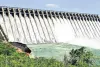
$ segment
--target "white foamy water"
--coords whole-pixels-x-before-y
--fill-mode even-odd
[[[52,40],[54,43],[56,40],[54,34],[54,26],[52,21],[53,20],[48,17],[48,19],[52,32],[51,30],[52,34],[52,37],[53,35]]]
[[[16,23],[13,16],[11,14],[9,17],[12,28],[11,26],[12,30],[12,32],[14,36],[15,41],[19,41],[19,34],[17,28]]]
[[[65,23],[62,24],[59,23],[55,24],[55,35],[57,39],[57,41],[62,42],[66,42],[74,38],[75,37],[71,27],[68,23],[64,24]]]
[[[88,38],[88,34],[89,34],[86,30],[86,28],[83,22],[81,21],[83,20],[77,20],[78,23],[81,29],[81,33],[83,34],[82,37]]]
[[[55,27],[55,34],[57,38],[57,41],[64,43],[68,43],[77,45],[82,46],[93,48],[98,49],[100,49],[100,42],[98,38],[98,40],[96,39],[91,39],[87,38],[83,37],[85,38],[79,37],[81,38],[75,38],[74,34],[72,33],[74,33],[71,28],[68,24],[61,24],[63,25],[59,24],[56,24]],[[66,29],[66,30],[65,31],[65,29]]]
[[[40,36],[39,41],[40,43],[44,42],[45,37],[43,32],[42,29],[41,25],[38,18],[36,16],[33,18],[35,18],[38,30],[39,36]]]
[[[63,22],[59,21],[61,20],[55,17],[55,21],[56,19],[55,25],[58,23],[62,24],[61,23]]]
[[[72,21],[74,20],[69,20],[68,18],[69,24],[70,22],[72,27],[73,27],[75,34],[76,37],[80,37],[78,36],[79,30],[78,32],[76,25],[75,26],[75,22]]]
[[[84,27],[83,29],[81,23],[79,20],[76,20],[77,23],[75,24],[78,24],[78,28],[80,28],[80,31],[81,35],[79,36],[83,37],[87,37],[84,31]]]
[[[16,14],[15,16],[16,24],[18,28],[19,34],[20,34],[18,39],[20,40],[17,42],[26,43],[26,41],[27,43],[26,36],[24,36],[24,34],[23,29],[19,18]]]
[[[88,33],[90,33],[92,38],[96,37],[95,36],[94,32],[92,28],[92,26],[90,22],[86,20],[86,21],[83,20],[86,25],[87,25]]]
[[[26,38],[28,43],[32,43],[31,39],[30,38],[29,32],[27,27],[26,22],[23,16],[20,16],[21,21],[23,28]]]
[[[96,21],[95,21],[98,28],[99,33],[100,32],[100,22]],[[100,38],[99,36],[98,38]],[[99,34],[99,35],[100,35],[100,34]]]
[[[7,15],[4,15],[5,24],[7,28],[7,35],[8,33],[7,37],[9,38],[9,41],[14,41],[14,36],[13,32],[11,28],[11,21],[10,23],[9,19]]]
[[[63,17],[64,18],[58,17],[60,18],[56,17],[51,17],[51,18],[49,17],[45,18],[47,17],[36,16],[34,14],[34,17],[30,15],[29,17],[27,16],[23,17],[20,13],[19,17],[18,15],[15,15],[14,17],[11,15],[7,16],[5,13],[4,18],[4,20],[1,14],[0,17],[0,23],[4,31],[7,36],[9,41],[12,42],[19,42],[28,44],[39,43],[47,43],[51,42],[56,43],[54,42],[61,43],[68,43],[77,45],[82,46],[89,47],[97,49],[100,49],[100,45],[99,47],[100,41],[99,43],[100,36],[99,31],[100,33],[100,25],[99,21],[86,20],[85,22],[85,20],[67,19]]]
[[[41,41],[40,37],[37,26],[35,20],[34,21],[35,17],[34,18],[34,20],[32,16],[30,16],[32,23],[32,24],[34,31],[36,38],[36,44],[37,42],[37,41]]]
[[[32,43],[36,43],[35,35],[33,30],[32,27],[30,20],[28,17],[25,17],[27,26],[28,26],[28,30],[30,31],[28,31],[30,36],[31,42]]]
[[[1,15],[0,16],[0,21],[1,27],[2,27],[4,32],[7,33],[7,32],[3,19]]]
[[[76,45],[83,46],[96,49],[100,49],[100,42],[98,38],[98,40],[94,39],[82,38],[76,38],[72,40],[68,42],[68,43]]]
[[[47,30],[46,27],[46,26],[42,18],[43,17],[39,17],[42,28],[43,32],[44,32],[45,38],[44,40],[46,41],[50,41],[49,35]]]
[[[93,35],[88,25],[88,21],[83,20],[83,21],[80,20],[84,27],[85,32],[84,30],[85,34],[86,32],[87,37],[92,38],[93,38]]]
[[[49,35],[50,41],[53,39],[52,31],[50,25],[49,24],[49,20],[48,22],[47,18],[44,17],[44,21],[47,29],[47,31]],[[51,23],[51,22],[50,21],[50,23]]]
[[[61,18],[59,18],[61,22],[61,23],[65,23],[63,19]]]
[[[97,29],[98,33],[98,39],[100,37],[100,33],[99,35],[100,30],[98,25],[99,25],[97,21],[92,21],[96,23],[93,24],[97,26],[95,28]]]

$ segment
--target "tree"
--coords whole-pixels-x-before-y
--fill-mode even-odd
[[[66,65],[65,66],[67,65],[68,66],[69,65],[70,67],[90,67],[92,65],[92,61],[91,59],[93,55],[90,51],[87,51],[85,50],[85,47],[82,47],[78,49],[72,49],[71,52],[69,53],[70,54],[70,59],[69,60],[66,57],[64,57],[64,61],[66,61],[66,63],[65,63]],[[66,63],[67,63],[67,64]]]

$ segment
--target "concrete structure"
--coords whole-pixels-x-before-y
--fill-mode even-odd
[[[90,39],[99,40],[100,38],[100,19],[98,15],[93,14],[77,13],[66,12],[43,10],[28,9],[24,8],[20,8],[6,7],[0,7],[0,23],[2,30],[0,30],[3,37],[10,42],[19,42],[28,44],[32,44],[49,43],[66,43],[73,40],[80,39],[84,40],[85,39]]]

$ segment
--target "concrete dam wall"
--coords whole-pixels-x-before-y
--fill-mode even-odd
[[[76,13],[66,12],[43,10],[30,9],[22,8],[4,7],[0,7],[0,32],[2,33],[0,33],[3,37],[3,38],[8,40],[10,42],[19,42],[28,44],[32,44],[49,43],[66,43],[79,44],[87,44],[84,46],[88,46],[88,44],[99,44],[100,34],[100,20],[99,16],[94,14]],[[94,46],[97,47],[99,46]]]

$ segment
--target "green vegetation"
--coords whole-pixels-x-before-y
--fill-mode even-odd
[[[67,67],[67,66],[70,67],[89,67],[93,66],[92,61],[92,59],[91,59],[93,56],[94,55],[90,52],[85,50],[85,47],[81,47],[80,49],[75,49],[77,50],[72,49],[70,53],[70,56],[69,61],[66,56],[64,57],[65,65]],[[67,63],[67,64],[66,65],[66,63]]]
[[[0,67],[100,67],[100,66],[98,66],[94,65],[93,61],[92,57],[93,59],[93,54],[91,52],[87,51],[86,51],[84,47],[78,48],[80,49],[76,49],[74,50],[73,48],[69,54],[71,55],[68,57],[65,55],[64,57],[64,61],[62,62],[63,61],[58,61],[58,60],[51,58],[52,59],[43,58],[43,57],[32,59],[34,58],[29,58],[29,57],[24,54],[26,53],[20,53],[16,52],[16,49],[8,43],[4,43],[0,42]]]

